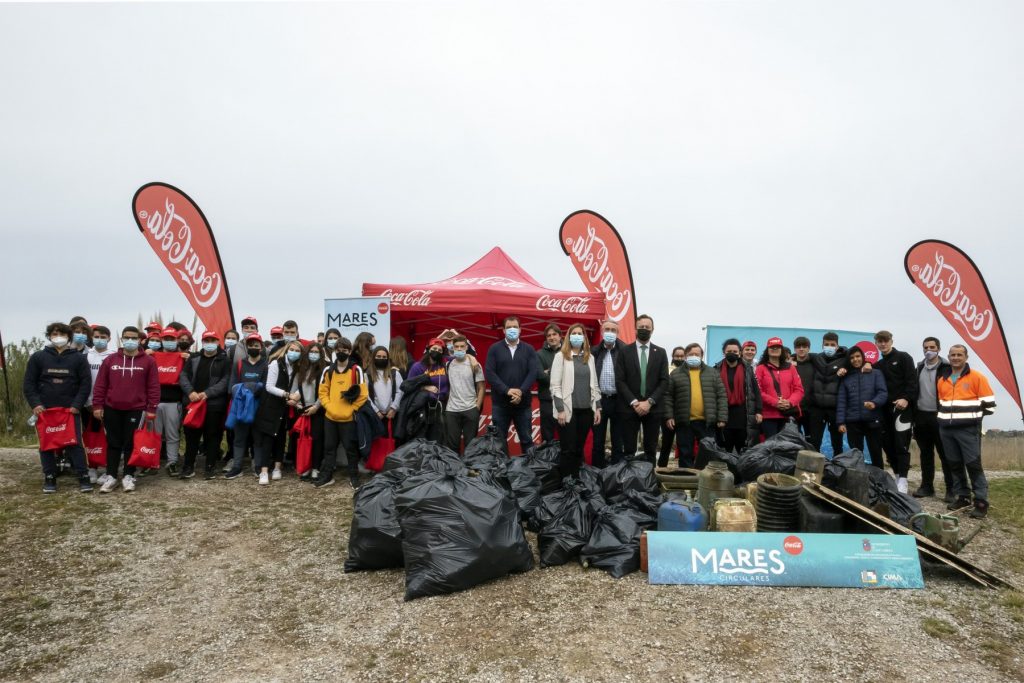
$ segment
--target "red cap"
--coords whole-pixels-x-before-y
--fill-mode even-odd
[[[183,337],[187,337],[191,338],[192,336],[189,330],[185,329],[183,329],[179,331],[177,335],[179,338]]]
[[[781,338],[777,337],[771,337],[767,343],[767,347],[778,346],[783,346],[783,342]]]
[[[147,335],[147,339],[160,339],[161,337],[160,333],[156,331],[150,331]]]
[[[160,337],[173,337],[178,338],[178,330],[171,327],[168,327],[163,329],[160,333]]]
[[[147,331],[152,330],[161,330],[162,326],[159,322],[155,321],[151,321],[144,329]]]
[[[240,326],[244,326],[248,322],[254,325],[258,326],[258,323],[255,317],[250,315],[251,316],[246,316],[241,319]]]
[[[262,343],[263,341],[262,337],[257,333],[253,333],[248,336],[244,341],[246,342],[254,340]]]
[[[217,332],[211,330],[207,330],[202,333],[201,339],[205,340],[206,339],[215,339],[219,341],[220,337]]]
[[[752,341],[748,340],[743,343],[742,348],[752,347],[756,349],[757,347],[756,343]]]
[[[432,346],[436,345],[441,347],[443,349],[447,347],[445,341],[439,338],[434,338],[429,341],[427,345],[427,350]]]
[[[271,335],[278,334],[282,334],[283,336],[283,328],[280,326],[275,326],[270,329],[270,333]]]

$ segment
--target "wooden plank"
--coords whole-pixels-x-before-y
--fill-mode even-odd
[[[1012,584],[971,563],[952,552],[921,535],[828,488],[816,483],[808,483],[803,486],[808,493],[875,528],[888,534],[899,535],[913,535],[916,539],[919,552],[926,556],[945,564],[962,573],[981,585],[990,588],[1006,587],[1011,589],[1015,588]]]

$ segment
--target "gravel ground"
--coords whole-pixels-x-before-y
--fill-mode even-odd
[[[64,477],[58,494],[44,497],[35,453],[0,449],[0,598],[0,681],[169,680],[195,681],[400,680],[560,681],[565,680],[772,681],[969,681],[1024,680],[1024,593],[982,590],[944,569],[925,567],[926,590],[901,591],[736,587],[650,586],[641,572],[620,580],[574,565],[532,571],[453,595],[403,602],[403,571],[343,574],[352,491],[346,484],[315,491],[291,477],[262,489],[251,479],[182,482],[162,475],[142,478],[135,493],[79,494]],[[990,520],[963,555],[1023,587],[1019,535]]]

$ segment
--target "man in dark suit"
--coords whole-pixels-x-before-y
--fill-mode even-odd
[[[624,453],[627,458],[636,454],[637,438],[642,426],[644,458],[654,464],[656,456],[662,409],[661,402],[668,383],[668,355],[665,349],[649,342],[654,330],[653,319],[647,315],[640,315],[636,320],[636,343],[627,345],[615,358],[615,372],[619,408],[623,416],[623,429]]]
[[[507,439],[509,424],[514,424],[524,454],[533,444],[531,387],[536,381],[539,362],[534,349],[529,345],[520,341],[520,323],[518,317],[510,316],[504,320],[504,340],[496,342],[489,347],[485,364],[485,376],[492,389],[492,422],[502,437]]]

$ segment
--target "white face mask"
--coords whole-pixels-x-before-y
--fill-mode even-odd
[[[68,343],[68,337],[64,336],[57,336],[51,338],[51,342],[55,348],[61,348],[65,347]]]

